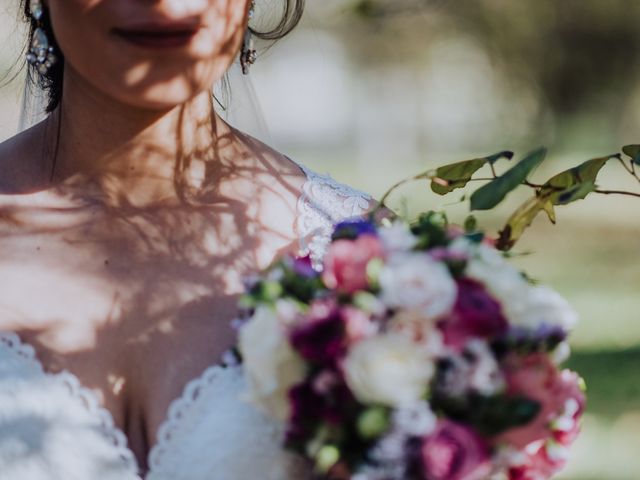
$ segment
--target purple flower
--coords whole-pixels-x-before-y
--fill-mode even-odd
[[[319,392],[315,385],[316,379],[312,377],[307,381],[292,388],[289,392],[289,399],[291,411],[286,437],[286,443],[291,444],[305,443],[313,437],[316,429],[321,425],[326,423],[337,426],[344,425],[353,415],[351,410],[356,403],[353,396],[342,380],[337,381],[327,391]]]
[[[502,313],[500,304],[494,299],[489,294],[481,284],[473,280],[465,278],[457,281],[458,291],[456,302],[451,316],[438,324],[444,335],[445,344],[460,350],[471,338],[491,338],[503,335],[508,327],[508,322]]]
[[[313,434],[313,432],[322,416],[323,406],[323,397],[317,393],[309,383],[302,383],[292,388],[289,392],[290,412],[291,411],[288,428],[286,434],[286,441],[288,444],[305,443]]]
[[[298,257],[293,260],[293,269],[295,273],[301,276],[310,278],[320,275],[313,267],[311,257],[308,255],[303,257]]]
[[[332,238],[333,240],[340,239],[355,239],[364,234],[368,234],[377,235],[377,230],[375,225],[368,221],[360,219],[351,219],[353,220],[348,220],[338,223],[334,228]]]
[[[336,365],[346,351],[346,329],[345,322],[339,311],[335,306],[325,305],[326,301],[317,301],[323,305],[312,305],[311,316],[309,320],[294,328],[290,335],[290,340],[293,347],[305,360],[319,364]],[[313,313],[322,314],[317,316]]]

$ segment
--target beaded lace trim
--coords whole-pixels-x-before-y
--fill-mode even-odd
[[[309,254],[316,268],[320,268],[322,258],[330,241],[331,227],[337,221],[362,215],[369,208],[371,199],[369,195],[337,182],[328,175],[318,174],[299,164],[306,177],[297,205],[296,231],[300,240],[300,255]],[[87,410],[98,419],[106,437],[113,443],[123,461],[131,472],[138,472],[137,461],[132,451],[128,448],[126,435],[116,426],[111,413],[100,405],[94,393],[81,385],[79,379],[68,371],[52,374],[46,373],[36,357],[34,348],[22,342],[16,333],[0,333],[0,343],[31,364],[44,374],[66,386],[71,396],[80,401]],[[221,365],[213,365],[187,384],[181,396],[171,402],[166,418],[159,428],[157,441],[149,453],[149,471],[146,477],[148,479],[161,468],[163,456],[169,448],[183,418],[187,416],[193,405],[202,392],[212,387],[218,377],[226,368]]]

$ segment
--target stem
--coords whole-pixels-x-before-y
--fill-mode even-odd
[[[489,163],[491,171],[492,174],[494,179],[497,178],[497,174],[495,169],[493,163]]]
[[[612,190],[601,190],[597,189],[593,191],[596,193],[605,194],[616,194],[632,196],[640,198],[640,193],[630,192],[626,191]]]
[[[412,181],[420,180],[421,179],[430,178],[427,173],[422,173],[412,177],[403,179],[397,182],[385,192],[378,203],[377,207],[373,210],[372,215],[375,215],[380,209],[387,208],[385,204],[386,201],[393,191],[394,191],[401,186]]]
[[[640,182],[640,177],[638,176],[638,172],[636,172],[635,167],[633,160],[631,160],[629,166],[625,163],[623,159],[619,158],[619,160],[625,170],[631,175],[639,182]]]
[[[638,182],[640,182],[640,178],[638,175],[638,174],[635,169],[635,165],[632,160],[630,166],[631,168],[631,172],[632,176],[638,180]]]
[[[630,169],[622,158],[618,157],[619,162],[620,162],[625,170],[632,175],[634,175],[635,171],[634,173],[633,163],[631,163],[631,167]]]

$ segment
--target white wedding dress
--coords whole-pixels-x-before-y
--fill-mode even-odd
[[[212,365],[186,386],[181,397],[172,402],[148,459],[149,470],[144,477],[140,474],[135,457],[128,447],[125,435],[114,424],[111,414],[99,405],[96,396],[68,372],[51,374],[44,371],[32,348],[10,332],[0,332],[0,480],[200,480],[302,480],[310,477],[308,467],[300,458],[280,448],[282,432],[278,425],[243,401],[244,382],[240,366],[224,366],[212,358]],[[370,205],[370,196],[302,167],[307,177],[298,203],[297,222],[301,253],[310,253],[317,266],[329,242],[332,222],[363,214]]]

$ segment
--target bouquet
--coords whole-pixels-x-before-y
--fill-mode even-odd
[[[577,436],[586,399],[580,376],[559,366],[568,356],[566,337],[578,318],[567,302],[550,288],[536,284],[515,268],[484,234],[467,224],[467,229],[451,225],[443,214],[431,212],[423,214],[415,222],[351,220],[336,226],[321,269],[314,269],[309,258],[283,257],[251,284],[241,303],[245,313],[239,328],[239,350],[253,403],[283,423],[286,432],[283,445],[309,459],[318,478],[364,480],[475,480],[493,478],[532,480],[549,478],[565,464],[568,448]]]

